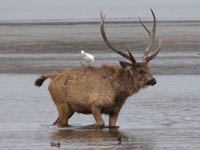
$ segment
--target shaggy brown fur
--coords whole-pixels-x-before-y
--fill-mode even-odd
[[[50,73],[42,76],[36,80],[35,85],[41,86],[44,81],[49,78],[52,79],[49,86],[49,91],[54,102],[57,107],[58,113],[59,114],[58,118],[54,123],[54,125],[64,126],[68,126],[68,120],[73,114],[75,112],[86,114],[93,114],[94,117],[98,125],[104,125],[104,122],[101,116],[102,113],[109,115],[109,126],[115,126],[121,108],[125,102],[128,97],[149,85],[153,85],[152,81],[156,81],[155,80],[148,69],[147,66],[139,62],[136,66],[126,64],[122,64],[121,63],[122,67],[118,66],[102,66],[97,68],[84,66],[77,67],[70,69],[66,70],[61,73]]]

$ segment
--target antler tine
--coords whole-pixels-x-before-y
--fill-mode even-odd
[[[139,16],[139,21],[142,26],[143,28],[144,26],[144,28],[147,32],[149,36],[150,37],[151,37],[151,33],[142,21],[140,17]]]
[[[162,40],[163,39],[159,38],[158,47],[154,53],[150,56],[147,56],[145,59],[146,64],[147,63],[153,59],[155,58],[153,57],[156,57],[160,51],[161,46],[162,42]]]
[[[134,64],[136,63],[136,61],[134,57],[130,51],[129,47],[128,46],[128,41],[126,45],[128,53],[130,57],[131,62]]]
[[[162,40],[163,39],[159,38],[158,47],[154,53],[150,56],[145,57],[145,62],[147,63],[153,59],[155,57],[156,57],[159,52],[160,52]]]
[[[131,62],[134,64],[136,64],[136,60],[135,59],[129,49],[128,51],[130,58]]]
[[[100,29],[102,37],[107,46],[112,50],[122,56],[126,58],[131,61],[132,61],[132,57],[131,59],[130,56],[125,53],[121,51],[116,49],[112,46],[107,38],[104,28],[104,27],[105,13],[103,16],[102,12],[100,12],[101,18]]]
[[[142,25],[147,32],[149,36],[150,40],[149,38],[149,43],[144,53],[144,60],[146,56],[147,57],[149,52],[153,45],[155,39],[156,25],[156,18],[154,13],[152,9],[151,8],[151,12],[153,16],[153,28],[151,32],[148,30],[148,29],[141,20],[139,17],[139,21],[141,25]]]

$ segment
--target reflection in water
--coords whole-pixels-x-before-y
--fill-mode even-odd
[[[1,74],[0,83],[3,88],[1,88],[0,101],[0,150],[8,149],[13,150],[28,150],[26,149],[43,150],[50,149],[54,150],[58,149],[62,150],[85,149],[97,150],[101,149],[108,150],[163,150],[180,149],[191,149],[198,150],[200,146],[200,119],[199,115],[200,109],[200,97],[199,86],[200,84],[199,75],[165,76],[156,76],[158,83],[154,89],[154,87],[146,89],[139,93],[129,98],[121,111],[117,124],[121,127],[117,129],[102,128],[104,129],[97,129],[85,127],[79,127],[94,122],[92,115],[75,114],[71,119],[70,123],[77,126],[65,128],[60,128],[53,126],[45,125],[52,123],[57,116],[56,108],[52,102],[51,98],[47,90],[49,84],[47,81],[42,88],[37,88],[33,86],[33,82],[39,75],[17,74],[19,75],[9,74]],[[108,120],[109,117],[103,116],[105,121]],[[60,147],[56,147],[56,143],[60,143]]]
[[[106,128],[102,129],[98,128],[90,128],[88,129],[84,127],[70,127],[68,128],[60,128],[57,132],[53,132],[50,138],[52,140],[51,143],[61,143],[61,147],[64,148],[76,149],[78,145],[82,148],[93,150],[102,149],[123,149],[127,150],[131,149],[138,150],[151,150],[153,146],[152,147],[153,142],[152,141],[150,142],[147,138],[141,137],[128,136],[127,133],[122,132],[117,128]]]

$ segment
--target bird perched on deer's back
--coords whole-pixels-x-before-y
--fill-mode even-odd
[[[93,66],[94,64],[94,60],[95,62],[94,56],[88,53],[85,53],[85,51],[81,50],[81,54],[85,62],[89,65]]]

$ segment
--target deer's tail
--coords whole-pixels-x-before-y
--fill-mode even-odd
[[[40,76],[38,79],[37,78],[35,82],[35,86],[39,86],[38,87],[42,86],[43,83],[46,79],[51,78],[52,79],[56,77],[59,73],[55,72],[51,73],[50,73]]]

